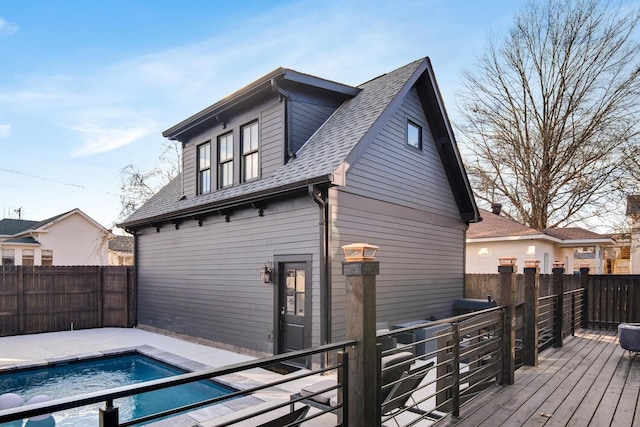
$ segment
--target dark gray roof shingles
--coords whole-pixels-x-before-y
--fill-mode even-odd
[[[376,121],[420,66],[426,59],[422,58],[361,85],[361,92],[356,96],[344,102],[309,139],[289,162],[279,168],[273,175],[262,180],[244,184],[192,198],[182,198],[182,178],[178,176],[123,222],[122,226],[133,223],[147,223],[160,216],[204,206],[209,206],[239,197],[272,190],[323,177],[329,177],[336,170]]]
[[[10,236],[33,228],[33,226],[39,223],[39,221],[24,220],[16,219],[12,219],[6,218],[1,220],[0,221],[0,235]]]

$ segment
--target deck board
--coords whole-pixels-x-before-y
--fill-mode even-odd
[[[627,427],[640,426],[640,356],[633,360],[619,346],[615,332],[605,331],[581,330],[573,337],[566,339],[563,348],[549,349],[541,353],[538,367],[524,367],[516,371],[515,385],[499,386],[461,407],[461,417],[457,419],[448,418],[439,422],[437,426],[454,425],[458,427],[499,426],[590,426],[595,427],[606,426]]]

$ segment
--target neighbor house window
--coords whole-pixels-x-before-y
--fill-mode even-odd
[[[197,177],[197,194],[202,194],[209,193],[211,189],[211,144],[208,142],[198,146],[197,151],[197,162],[198,166]]]
[[[233,133],[228,133],[218,137],[218,182],[219,188],[224,188],[233,184]]]
[[[15,250],[13,249],[2,249],[2,265],[5,266],[11,266],[15,265]]]
[[[244,182],[256,179],[258,178],[259,170],[259,155],[258,151],[259,147],[258,136],[258,123],[257,121],[241,127],[242,160],[242,181]]]
[[[25,266],[33,266],[34,264],[34,250],[32,249],[26,249],[22,250],[22,265]]]
[[[41,265],[44,266],[52,266],[53,264],[53,257],[52,250],[42,250],[41,253]]]
[[[422,151],[422,130],[421,126],[410,120],[407,120],[407,145]]]

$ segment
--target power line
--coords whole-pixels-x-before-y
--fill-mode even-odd
[[[39,179],[60,184],[78,188],[90,191],[94,191],[104,193],[110,195],[117,196],[119,197],[120,195],[111,192],[89,188],[85,186],[77,184],[67,182],[45,177],[40,176],[15,170],[11,169],[5,168],[0,167],[0,171],[6,172]]]

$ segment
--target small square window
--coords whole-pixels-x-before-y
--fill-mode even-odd
[[[422,151],[422,127],[415,123],[410,120],[407,120],[407,145]]]

